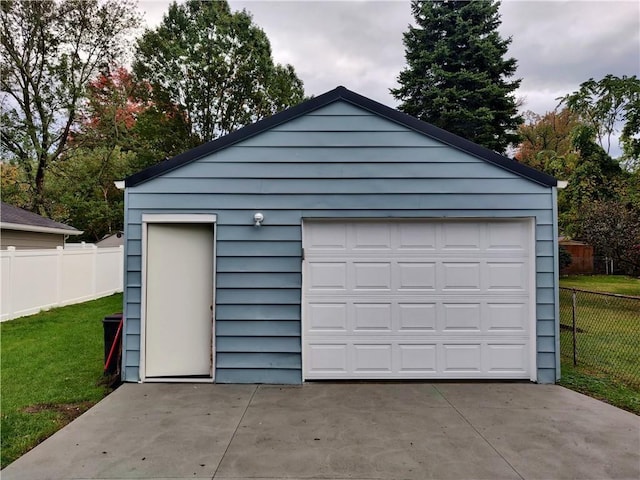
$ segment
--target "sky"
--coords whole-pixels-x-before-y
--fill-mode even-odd
[[[309,1],[229,0],[232,10],[246,10],[252,14],[255,23],[265,31],[271,43],[274,60],[278,63],[290,63],[303,81],[306,95],[319,95],[340,85],[391,107],[397,107],[398,103],[389,92],[389,88],[397,87],[397,76],[405,65],[403,35],[412,19],[409,1]],[[590,78],[598,80],[607,74],[622,75],[640,75],[640,1],[600,0],[582,1],[504,0],[500,8],[502,24],[499,30],[503,38],[513,37],[508,54],[518,60],[517,78],[523,79],[516,96],[523,102],[521,110],[530,110],[541,114],[554,109],[558,103],[557,98],[577,90],[580,84]],[[166,0],[139,0],[138,4],[144,15],[147,26],[153,28],[160,22],[170,2]]]

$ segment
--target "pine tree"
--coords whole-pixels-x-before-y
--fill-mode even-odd
[[[390,91],[401,103],[399,110],[503,154],[509,145],[517,141],[516,129],[522,120],[517,113],[517,105],[513,93],[519,86],[520,80],[509,81],[516,71],[517,61],[513,58],[504,59],[512,38],[502,39],[497,30],[501,22],[498,10],[500,2],[493,0],[463,1],[444,0],[418,1],[413,0],[412,10],[417,26],[410,26],[404,37],[407,66],[399,75],[400,87]]]

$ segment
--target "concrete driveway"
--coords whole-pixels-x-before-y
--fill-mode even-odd
[[[640,417],[558,386],[517,383],[405,383],[313,383],[300,386],[216,385],[190,384],[125,384],[85,414],[2,471],[2,479],[114,479],[118,478],[261,479],[572,479],[640,479]]]

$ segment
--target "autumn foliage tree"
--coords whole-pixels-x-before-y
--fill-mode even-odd
[[[78,143],[86,146],[107,145],[117,146],[123,151],[132,151],[136,153],[132,166],[133,170],[139,170],[182,152],[195,145],[198,141],[191,136],[185,114],[179,106],[163,100],[161,96],[155,95],[149,82],[137,80],[129,70],[121,66],[106,70],[87,85],[87,102],[77,138]]]
[[[97,78],[89,82],[87,88],[87,102],[81,122],[81,135],[93,140],[102,142],[108,140],[118,143],[126,141],[126,136],[134,127],[139,116],[151,107],[151,103],[148,99],[148,85],[135,81],[132,74],[125,68],[121,66],[100,73]]]
[[[127,50],[128,37],[139,24],[140,19],[134,5],[125,0],[115,0],[105,3],[98,0],[42,0],[38,1],[17,0],[0,2],[0,23],[2,31],[0,47],[1,124],[2,160],[15,163],[22,169],[29,192],[29,208],[41,214],[50,214],[50,199],[45,196],[47,174],[51,164],[65,155],[84,97],[84,90],[88,83],[104,65],[121,58]]]
[[[566,180],[576,166],[579,157],[573,141],[573,132],[580,124],[578,117],[565,108],[559,111],[555,110],[542,115],[529,111],[524,114],[525,121],[518,129],[518,134],[521,140],[515,155],[516,160],[527,165],[561,179]]]

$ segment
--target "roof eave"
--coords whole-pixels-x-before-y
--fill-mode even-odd
[[[80,235],[84,232],[76,229],[65,229],[61,228],[47,227],[31,225],[19,224],[4,222],[0,222],[0,229],[34,232],[39,233],[57,234],[68,235]]]

